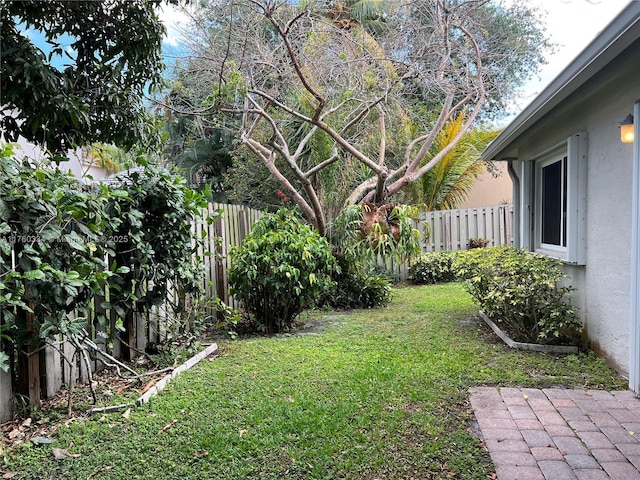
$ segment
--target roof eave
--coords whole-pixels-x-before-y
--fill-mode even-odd
[[[481,158],[486,161],[495,160],[505,160],[510,146],[529,128],[543,117],[602,69],[640,36],[640,0],[633,0],[536,98],[520,113],[482,153]]]

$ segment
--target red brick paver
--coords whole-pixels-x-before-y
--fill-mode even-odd
[[[494,463],[498,480],[555,480],[559,479],[598,480],[610,479],[621,480],[640,480],[640,401],[632,391],[617,391],[611,392],[592,390],[477,387],[471,389],[471,404],[486,446]]]

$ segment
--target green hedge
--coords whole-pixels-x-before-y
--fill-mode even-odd
[[[561,271],[561,261],[523,250],[502,246],[463,251],[458,254],[453,264],[453,269],[458,279],[464,280],[467,289],[484,312],[516,341],[544,344],[576,344],[580,342],[582,325],[576,314],[576,310],[570,303],[569,294],[572,288],[560,285],[567,276]]]
[[[430,284],[451,282],[456,280],[455,274],[452,269],[453,262],[457,255],[457,252],[447,251],[442,251],[438,252],[429,252],[422,255],[409,269],[409,279],[412,283],[421,284]]]

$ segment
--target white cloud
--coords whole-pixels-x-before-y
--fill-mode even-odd
[[[174,47],[179,45],[181,34],[181,28],[185,26],[189,18],[189,16],[185,8],[169,4],[165,4],[160,7],[158,11],[158,15],[160,19],[164,24],[167,30],[164,42]]]

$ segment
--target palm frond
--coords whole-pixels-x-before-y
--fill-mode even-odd
[[[415,201],[424,204],[427,210],[456,209],[464,202],[478,177],[484,171],[484,164],[480,159],[481,153],[491,141],[497,136],[498,132],[474,129],[465,133],[455,147],[446,155],[428,172],[424,175],[416,188],[410,193]],[[431,158],[448,146],[458,134],[462,128],[465,120],[464,113],[461,114],[447,122],[434,142]]]

